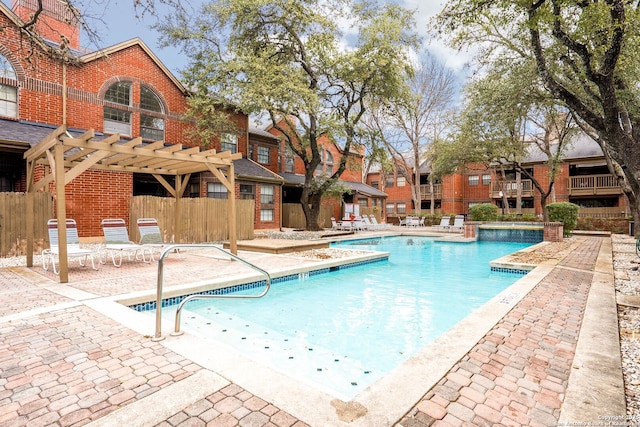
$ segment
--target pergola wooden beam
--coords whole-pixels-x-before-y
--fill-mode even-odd
[[[90,130],[77,137],[70,136],[64,125],[52,132],[24,154],[27,164],[27,266],[33,266],[34,229],[33,200],[33,192],[42,190],[52,182],[55,182],[56,206],[56,214],[58,221],[59,258],[60,268],[60,283],[68,283],[68,267],[66,233],[66,217],[65,186],[86,171],[91,169],[118,172],[143,173],[153,175],[176,199],[174,217],[175,239],[181,239],[181,199],[192,173],[210,171],[226,186],[228,193],[228,225],[231,252],[237,255],[237,239],[235,197],[235,183],[233,161],[242,158],[241,153],[219,152],[212,150],[200,151],[199,147],[184,148],[181,144],[166,145],[162,140],[145,144],[140,137],[123,143],[117,133],[103,140],[96,140],[94,131]],[[49,170],[40,181],[34,183],[36,165],[49,166]],[[164,176],[174,176],[175,183],[172,187]]]

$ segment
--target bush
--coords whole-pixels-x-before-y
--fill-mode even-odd
[[[576,227],[578,219],[579,206],[575,204],[567,202],[560,202],[558,203],[552,203],[546,206],[548,214],[549,221],[559,222],[563,222],[563,232],[564,236],[569,236]]]
[[[469,207],[469,216],[472,221],[493,221],[497,220],[498,216],[498,206],[488,203],[484,203]]]

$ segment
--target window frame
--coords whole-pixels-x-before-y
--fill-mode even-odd
[[[110,85],[107,89],[103,99],[105,103],[103,107],[103,132],[111,134],[120,133],[129,136],[133,136],[132,130],[132,110],[131,112],[133,93],[133,82],[129,81],[119,81]],[[126,86],[129,93],[125,96],[122,88]],[[122,120],[115,118],[120,117]],[[110,116],[107,118],[108,112]]]
[[[228,199],[228,191],[225,186],[221,183],[217,182],[207,182],[207,198],[210,198],[224,200]],[[216,190],[218,191],[211,191]]]
[[[270,157],[271,159],[270,151],[269,147],[262,146],[258,145],[257,150],[257,162],[261,164],[270,164]]]
[[[480,179],[478,175],[468,175],[468,185],[471,186],[475,186],[479,185]]]
[[[228,151],[232,153],[236,153],[238,149],[238,135],[232,133],[226,132],[220,134],[221,152]]]

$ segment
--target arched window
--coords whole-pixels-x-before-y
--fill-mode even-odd
[[[152,90],[145,86],[141,86],[140,91],[140,106],[141,110],[140,119],[140,136],[145,139],[158,140],[164,140],[164,110],[159,98]]]
[[[131,121],[131,90],[132,86],[131,82],[124,81],[122,82],[117,82],[110,86],[105,93],[104,100],[107,105],[104,106],[104,113],[103,130],[107,133],[120,133],[126,135],[132,136]]]
[[[0,54],[0,116],[15,118],[18,118],[18,86],[17,75],[15,70],[6,57]]]
[[[314,175],[318,176],[319,175],[326,175],[328,176],[333,174],[333,157],[330,151],[326,150],[327,149],[322,149],[321,156],[321,161],[316,168]]]

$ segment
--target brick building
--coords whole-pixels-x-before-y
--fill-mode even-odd
[[[80,46],[79,28],[60,3],[53,0],[46,0],[35,31],[43,38],[30,38],[19,29],[37,7],[37,0],[14,0],[11,9],[0,3],[0,99],[0,191],[26,191],[24,153],[61,124],[65,124],[74,136],[94,128],[97,140],[118,132],[124,141],[140,137],[144,145],[158,140],[168,145],[200,146],[243,153],[244,158],[234,161],[237,198],[254,198],[256,202],[255,228],[277,228],[279,224],[279,209],[282,180],[277,174],[277,140],[263,141],[265,135],[250,133],[247,116],[241,113],[232,113],[238,132],[224,133],[214,141],[198,142],[188,135],[192,124],[184,120],[189,93],[181,83],[140,39],[128,40],[100,51],[90,52]],[[68,216],[77,220],[81,236],[101,236],[100,220],[109,217],[129,219],[129,198],[135,195],[168,195],[162,186],[150,176],[124,172],[118,173],[89,170],[68,184],[65,189]],[[211,173],[192,174],[185,196],[200,197],[227,197],[220,192],[221,185]],[[268,146],[273,161],[265,163],[252,161],[250,151],[253,146]],[[51,49],[61,47],[62,42],[68,49],[62,58]]]
[[[431,206],[431,193],[433,193],[435,211],[439,214],[468,214],[470,206],[482,203],[493,203],[506,213],[542,216],[543,210],[540,193],[535,188],[532,181],[509,165],[505,165],[505,178],[499,168],[488,168],[477,165],[467,165],[463,172],[446,176],[433,185],[433,191],[428,183],[429,167],[424,164],[420,166],[421,202],[421,213],[428,213]],[[614,176],[609,173],[601,148],[590,138],[584,134],[577,134],[568,146],[554,184],[555,200],[559,202],[569,202],[580,205],[580,216],[609,217],[629,216],[628,201]],[[367,183],[373,187],[382,189],[388,196],[384,212],[389,216],[401,216],[416,211],[411,196],[411,190],[404,176],[396,169],[391,173],[383,174],[377,170],[367,175]],[[549,183],[549,169],[546,163],[546,155],[536,149],[532,149],[522,164],[545,189]],[[505,197],[508,204],[502,204]]]

